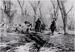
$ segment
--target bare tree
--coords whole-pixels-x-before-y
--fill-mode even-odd
[[[7,26],[9,26],[10,29],[11,26],[9,25],[13,25],[11,24],[16,11],[17,10],[12,10],[12,5],[14,4],[10,1],[12,0],[2,0],[3,8],[1,8],[2,16],[1,17],[4,22],[5,23],[2,23],[4,31],[3,33],[6,37],[7,30]],[[7,22],[8,19],[8,24]],[[4,17],[4,15],[5,15],[5,16]]]
[[[67,14],[72,10],[73,6],[71,8],[68,12],[66,12],[64,4],[64,1],[58,0],[57,1],[58,5],[61,12],[63,22],[64,26],[64,34],[68,33],[67,32],[66,30],[67,24]]]
[[[53,19],[54,17],[57,21],[58,17],[58,11],[59,9],[57,4],[55,2],[57,1],[51,1],[53,8]]]
[[[16,10],[12,10],[12,8],[11,8],[13,4],[11,1],[12,0],[5,1],[7,0],[3,0],[3,5],[4,9],[2,9],[5,15],[6,13],[7,16],[10,24],[11,23],[12,23],[13,18],[16,12]]]
[[[37,4],[34,0],[34,3],[30,3],[33,9],[34,13],[34,28],[35,26],[35,22],[37,13],[36,12],[38,11],[36,11],[40,3],[40,1],[37,1]]]
[[[24,17],[24,12],[23,8],[24,6],[24,0],[22,2],[23,2],[22,4],[21,2],[21,1],[17,0],[18,3],[21,9],[21,13]]]
[[[28,11],[26,7],[23,5],[25,4],[24,0],[23,1],[17,0],[18,3],[20,7],[21,11],[22,18],[23,17],[31,16],[26,12]],[[24,7],[25,7],[25,8],[24,9]]]
[[[41,7],[42,6],[40,2],[42,1],[39,0],[38,3],[39,7],[38,5],[39,12],[39,16],[38,16],[41,20],[42,24],[44,24],[44,22],[42,16],[43,18],[42,14]]]

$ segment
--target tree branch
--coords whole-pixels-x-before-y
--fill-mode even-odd
[[[61,12],[61,14],[63,14],[63,8],[62,8],[62,5],[59,0],[57,0],[58,6]],[[62,17],[62,19],[65,19]],[[63,15],[62,15],[63,16]]]
[[[17,0],[19,5],[20,5],[20,6],[22,10],[23,6],[21,6],[21,4],[19,0]]]
[[[73,6],[72,4],[72,7],[70,9],[67,13],[67,14],[72,10]]]
[[[59,9],[57,4],[57,7],[54,3],[54,1],[51,1],[53,8],[53,12],[54,10],[53,15],[55,19],[56,17],[56,20],[59,18],[57,17],[58,15],[58,9]]]
[[[24,5],[24,0],[23,1],[22,8]]]

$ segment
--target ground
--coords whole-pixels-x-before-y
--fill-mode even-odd
[[[68,35],[64,35],[63,31],[57,32],[55,30],[54,35],[45,35],[51,31],[46,31],[44,33],[42,33],[42,35],[44,37],[44,39],[46,39],[49,40],[49,42],[55,44],[55,47],[50,47],[51,48],[43,47],[40,49],[40,52],[56,52],[56,51],[61,51],[62,49],[59,49],[57,47],[64,47],[64,45],[66,46],[66,49],[70,48],[71,50],[67,52],[74,52],[74,51],[72,51],[72,49],[74,49],[74,43],[75,43],[75,40],[74,39],[75,39],[75,36],[72,31],[69,31],[69,34]],[[4,36],[0,34],[1,37],[0,37],[0,40],[2,40],[2,41],[0,41],[0,50],[1,52],[29,52],[30,49],[32,49],[30,48],[31,46],[34,42],[31,42],[31,43],[25,43],[23,44],[23,43],[22,44],[17,41],[19,40],[19,36],[23,34],[18,34],[18,33],[15,33],[13,32],[13,33],[7,33],[7,36]],[[64,52],[63,50],[62,52]],[[2,37],[2,38],[1,38]],[[36,51],[35,51],[36,52]],[[66,51],[65,52],[66,52]]]

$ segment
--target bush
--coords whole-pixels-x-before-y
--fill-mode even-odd
[[[74,31],[75,29],[74,25],[70,25],[69,24],[68,29]]]

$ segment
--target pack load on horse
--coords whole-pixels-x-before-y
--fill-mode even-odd
[[[44,31],[46,26],[44,25],[46,24],[41,24],[41,32],[43,32]]]
[[[27,26],[26,33],[30,32],[28,31],[31,30],[32,24],[30,22],[26,21],[24,22]]]

